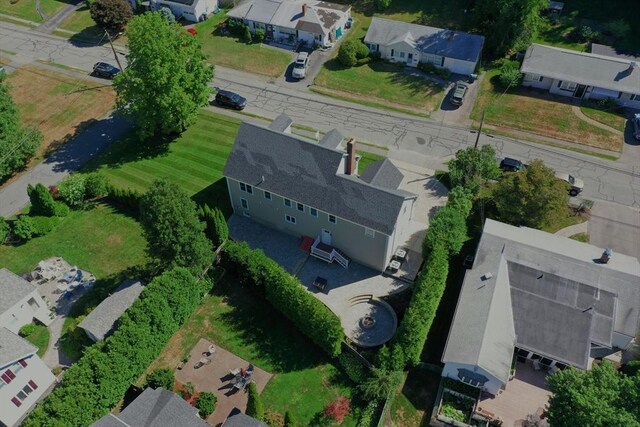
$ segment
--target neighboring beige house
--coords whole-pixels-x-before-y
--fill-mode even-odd
[[[168,7],[177,19],[183,19],[190,22],[199,22],[207,19],[207,17],[218,10],[218,0],[151,0],[150,3],[151,10],[156,11],[163,7]]]
[[[323,1],[274,0],[251,0],[240,3],[226,14],[231,18],[240,20],[249,26],[251,33],[262,28],[265,32],[265,40],[286,44],[296,44],[303,41],[307,46],[330,46],[344,35],[346,22],[351,16],[351,6]]]
[[[483,36],[456,31],[374,17],[371,22],[364,40],[371,52],[379,52],[382,58],[415,67],[421,62],[430,63],[439,68],[445,68],[456,74],[469,75],[475,73],[480,58],[484,42]]]
[[[36,354],[38,348],[16,334],[21,327],[32,322],[34,318],[48,326],[52,321],[47,305],[33,285],[3,267],[0,271],[0,408],[0,426],[16,426],[27,415],[38,400],[54,382],[55,378],[49,369]]]
[[[467,383],[494,395],[508,387],[514,357],[526,358],[553,369],[562,369],[568,366],[588,370],[594,358],[605,356],[630,347],[639,330],[640,302],[640,264],[636,258],[615,253],[606,265],[597,262],[604,249],[564,237],[525,227],[516,227],[488,219],[485,224],[473,266],[466,273],[442,361],[445,365],[441,375]]]
[[[524,77],[522,85],[547,90],[553,94],[582,99],[602,99],[609,98],[615,100],[623,106],[640,108],[640,65],[629,56],[617,55],[609,55],[581,52],[537,44],[531,44],[526,53],[521,68]]]
[[[306,236],[312,238],[311,254],[326,261],[339,263],[346,268],[352,259],[379,271],[384,271],[396,250],[407,239],[409,222],[412,216],[417,195],[398,189],[404,175],[388,160],[380,161],[369,166],[363,176],[358,176],[358,158],[354,141],[348,141],[344,151],[342,134],[335,130],[329,132],[318,143],[289,133],[291,120],[283,115],[268,127],[242,122],[224,171],[232,206],[236,215],[243,215],[277,230],[296,236]]]

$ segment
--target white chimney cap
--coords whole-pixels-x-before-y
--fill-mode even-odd
[[[490,272],[487,272],[481,276],[481,280],[483,280],[483,281],[491,279],[493,276],[494,275]]]

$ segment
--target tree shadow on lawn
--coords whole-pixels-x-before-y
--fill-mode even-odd
[[[198,205],[206,204],[211,208],[216,207],[222,211],[226,218],[229,218],[233,212],[228,196],[228,189],[225,178],[221,177],[208,186],[198,192],[191,197]]]
[[[279,372],[289,372],[313,368],[328,361],[320,349],[296,329],[290,321],[274,309],[269,302],[255,295],[243,288],[228,275],[222,283],[214,287],[212,294],[225,297],[225,303],[232,307],[232,310],[221,314],[219,320],[236,333],[246,348],[252,349],[260,359],[267,361]],[[269,369],[265,365],[261,369]]]
[[[88,47],[102,46],[108,44],[109,41],[103,28],[97,25],[91,26],[83,29],[79,32],[72,35],[69,40],[72,45],[83,48]],[[117,37],[112,36],[112,40]],[[82,7],[79,11],[83,9]]]

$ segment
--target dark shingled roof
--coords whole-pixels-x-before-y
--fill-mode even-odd
[[[388,158],[369,165],[365,171],[360,176],[361,179],[370,184],[394,190],[398,188],[404,176]]]
[[[268,128],[277,132],[284,132],[292,125],[293,121],[290,117],[283,113],[282,112],[275,120],[269,124]]]
[[[2,296],[0,299],[0,314],[4,313],[26,297],[36,289],[32,284],[5,268],[0,268],[0,293]]]
[[[38,349],[32,344],[4,327],[0,327],[0,368],[36,352]]]
[[[344,137],[337,129],[333,129],[325,135],[319,142],[320,145],[333,149],[337,149],[340,145],[344,138]]]
[[[267,427],[265,424],[256,419],[244,414],[240,412],[236,412],[229,416],[222,425],[222,427]]]
[[[404,200],[417,197],[413,194],[399,190],[391,190],[371,185],[354,176],[343,175],[338,169],[345,153],[306,141],[293,135],[276,132],[267,128],[245,122],[241,125],[224,171],[224,176],[282,196],[321,210],[388,235],[392,234]]]
[[[342,4],[328,2],[324,1],[319,1],[321,2],[316,3],[316,6],[321,8],[338,10],[346,13],[347,12],[351,9],[351,6]]]

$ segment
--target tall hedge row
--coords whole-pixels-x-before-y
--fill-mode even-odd
[[[25,422],[24,426],[88,426],[109,412],[123,397],[128,388],[160,353],[168,340],[186,320],[200,302],[205,293],[211,289],[212,281],[198,280],[185,268],[176,268],[157,277],[145,287],[140,297],[122,316],[115,332],[107,339],[88,348],[80,360],[68,369],[61,384],[34,410]]]
[[[300,282],[260,250],[253,250],[245,243],[230,242],[225,245],[223,253],[223,265],[236,275],[241,285],[252,288],[267,299],[272,305],[293,322],[300,331],[306,335],[332,357],[339,355],[341,351],[341,343],[344,337],[343,329],[339,318],[320,301],[307,292]]]

